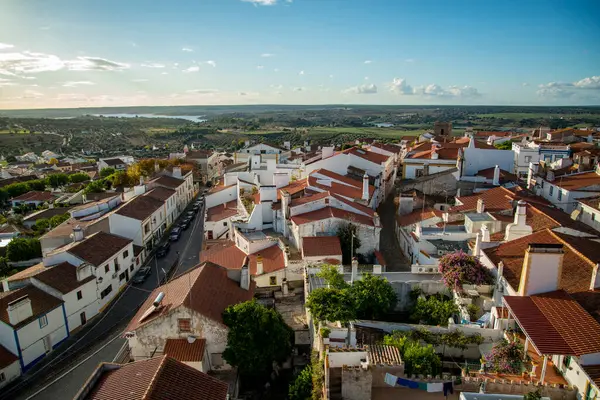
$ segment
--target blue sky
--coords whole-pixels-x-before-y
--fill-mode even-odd
[[[521,1],[439,0],[125,0],[2,0],[0,19],[0,108],[78,107],[85,106],[214,104],[326,104],[330,103],[399,104],[484,104],[539,105],[600,104],[600,1],[554,0]]]

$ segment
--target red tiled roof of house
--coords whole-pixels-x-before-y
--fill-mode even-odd
[[[144,196],[150,197],[157,200],[164,202],[170,198],[171,196],[175,195],[176,191],[175,190],[163,187],[155,187],[155,188],[147,192]]]
[[[580,292],[576,292],[570,293],[571,297],[581,305],[596,321],[600,323],[600,289],[593,290],[588,290]]]
[[[53,253],[66,251],[74,255],[83,261],[87,262],[97,267],[116,255],[130,244],[133,240],[101,231],[84,238],[82,241],[70,243],[53,251]]]
[[[353,155],[379,165],[388,161],[389,157],[384,155],[373,152],[364,149],[360,149],[353,147],[347,150],[344,150],[344,153]]]
[[[185,180],[178,178],[165,175],[163,175],[159,177],[152,180],[151,182],[156,184],[159,185],[165,186],[172,189],[176,189],[177,188],[185,183]]]
[[[79,400],[164,400],[177,399],[181,400],[192,399],[215,400],[227,400],[228,388],[227,383],[210,376],[194,368],[167,356],[163,356],[126,364],[117,364],[103,363],[98,367],[99,371],[95,371],[88,382],[92,380],[94,376],[98,376],[97,381],[91,383],[92,389],[88,394],[82,389],[74,399]]]
[[[362,183],[360,183],[360,186],[351,186],[344,184],[339,183],[335,181],[331,181],[331,186],[317,182],[320,180],[316,177],[311,175],[308,179],[309,186],[340,195],[348,198],[357,199],[362,199]],[[369,185],[369,199],[373,196],[375,189],[373,185]]]
[[[178,276],[166,284],[155,289],[140,308],[127,327],[126,331],[133,331],[137,329],[183,305],[216,322],[222,323],[222,313],[228,306],[246,301],[251,300],[254,293],[254,283],[249,290],[245,290],[236,282],[229,278],[225,268],[209,262],[205,262]],[[142,317],[153,307],[153,303],[157,296],[161,292],[165,294],[160,307],[140,321]]]
[[[52,193],[44,191],[30,191],[19,196],[12,198],[12,200],[19,201],[39,201],[44,202],[49,201],[55,199],[55,197]]]
[[[6,280],[10,282],[24,280],[31,277],[36,275],[45,270],[46,268],[42,262],[39,263],[18,272],[6,278]]]
[[[589,186],[600,185],[600,177],[597,173],[592,171],[593,172],[588,172],[580,173],[569,175],[565,175],[558,177],[551,183],[556,186],[570,191],[575,190],[581,189]],[[599,192],[600,190],[595,190]]]
[[[182,339],[167,339],[164,347],[163,354],[176,360],[182,362],[199,362],[203,360],[205,346],[206,344],[206,339],[202,338],[197,338],[193,343],[189,343],[187,337]]]
[[[259,253],[263,259],[263,273],[271,273],[285,268],[285,260],[283,252],[278,245],[274,245],[253,254],[247,255],[236,246],[234,242],[228,240],[213,245],[200,253],[200,261],[203,262],[207,261],[228,269],[238,270],[242,268],[247,256],[250,275],[254,276],[257,275],[257,257]]]
[[[405,215],[397,215],[396,219],[399,226],[407,226],[412,225],[425,220],[437,217],[441,218],[443,213],[440,211],[432,208],[428,208],[424,210],[417,210]]]
[[[511,132],[497,131],[478,131],[474,134],[477,138],[478,137],[486,138],[491,136],[502,137],[511,136],[515,133]]]
[[[402,147],[393,144],[377,142],[373,142],[371,146],[374,147],[387,151],[391,153],[398,154],[402,151]]]
[[[302,192],[308,185],[308,181],[306,177],[305,179],[301,179],[294,181],[291,182],[287,185],[278,189],[277,192],[277,200],[279,201],[281,198],[281,191],[284,190],[290,194],[292,196],[297,193]]]
[[[517,182],[518,178],[516,175],[502,169],[500,169],[500,175],[499,173],[500,182]],[[490,168],[484,169],[477,172],[477,176],[481,176],[490,179],[494,179],[495,166]]]
[[[484,200],[485,211],[495,211],[512,210],[514,202],[518,200],[524,200],[529,203],[534,204],[548,204],[547,201],[518,186],[511,189],[500,186],[495,188],[487,190],[471,196],[458,197],[457,200],[462,204],[451,207],[449,212],[465,212],[477,209],[477,203],[480,198]]]
[[[164,201],[158,200],[150,196],[138,196],[125,204],[116,211],[116,214],[120,215],[141,221],[143,221],[151,216],[155,212],[164,206]]]
[[[321,200],[330,196],[330,193],[327,191],[323,192],[322,192],[311,195],[298,198],[294,199],[292,199],[290,206],[291,207],[297,206],[309,203],[315,201]]]
[[[362,204],[358,203],[357,201],[349,200],[347,198],[337,194],[334,193],[330,195],[336,199],[346,204],[351,207],[355,208],[356,210],[361,212],[371,217],[375,216],[375,211],[371,208]]]
[[[598,247],[598,243],[585,238],[576,238],[569,235],[559,234],[546,229],[515,240],[500,244],[499,246],[482,250],[489,259],[497,265],[501,260],[504,264],[503,275],[507,281],[516,292],[519,288],[525,253],[530,243],[547,244],[562,244],[564,248],[563,264],[559,288],[570,292],[576,292],[588,290],[596,262],[588,257],[593,249]],[[584,248],[587,255],[582,254]],[[600,250],[595,250],[598,255]],[[573,247],[574,243],[579,247]]]
[[[226,185],[228,186],[222,185],[213,186],[209,191],[209,195],[210,194],[216,193],[229,188],[236,186],[236,184],[231,184],[233,185]]]
[[[587,149],[595,149],[595,144],[593,143],[583,142],[579,142],[577,143],[573,143],[569,144],[570,147],[572,151],[579,151]]]
[[[443,147],[447,147],[449,145],[458,145],[462,147],[467,147],[472,139],[471,139],[467,137],[463,137],[454,140],[448,144],[444,144]],[[495,147],[484,142],[479,140],[474,140],[474,147],[478,149],[482,149],[497,150]]]
[[[37,318],[61,305],[63,301],[31,285],[25,287],[7,292],[0,292],[0,321],[2,321],[6,324],[15,328],[19,328],[26,325]],[[30,301],[33,313],[32,316],[14,325],[10,323],[7,310],[9,303],[22,297],[27,295]]]
[[[110,166],[116,166],[126,164],[122,159],[118,158],[109,158],[111,159],[106,159],[102,160],[104,163]]]
[[[214,151],[199,149],[197,150],[191,150],[186,153],[186,159],[205,159],[211,157]]]
[[[300,225],[330,218],[344,219],[354,223],[359,223],[365,225],[374,226],[373,219],[369,217],[355,213],[331,207],[325,207],[320,209],[291,217],[291,219],[296,225]]]
[[[51,267],[47,267],[42,271],[35,275],[35,279],[40,281],[64,294],[66,294],[78,288],[95,279],[94,274],[88,277],[79,281],[77,277],[77,267],[67,262],[64,262]]]
[[[302,247],[303,257],[314,257],[337,256],[341,256],[342,252],[339,237],[335,236],[322,236],[308,237],[302,237]]]
[[[19,359],[16,355],[13,354],[0,344],[0,370],[5,368],[15,362]]]
[[[572,355],[579,356],[587,354],[600,352],[600,324],[589,315],[569,294],[562,290],[532,296],[504,296],[503,300],[516,320],[541,355]]]
[[[237,210],[237,200],[232,200],[232,201],[209,208],[206,211],[206,220],[212,222],[216,222],[237,215],[238,211]]]
[[[318,174],[322,175],[345,184],[351,186],[356,187],[362,189],[363,184],[362,179],[356,179],[348,176],[342,175],[326,169],[321,168],[310,173],[311,176]],[[373,185],[368,185],[370,186],[369,190],[371,194],[375,189]],[[317,179],[322,179],[321,177]]]

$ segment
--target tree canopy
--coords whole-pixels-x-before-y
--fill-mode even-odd
[[[385,278],[369,274],[363,274],[361,279],[354,282],[350,290],[356,307],[357,318],[362,319],[377,319],[392,311],[397,303],[397,296],[392,286]]]
[[[291,354],[292,348],[293,332],[276,310],[267,308],[253,300],[227,307],[223,314],[223,321],[229,329],[227,340],[227,347],[223,354],[224,359],[231,365],[237,367],[241,374],[248,377],[265,378],[271,373],[273,362],[282,363]]]
[[[333,288],[339,289],[343,289],[349,287],[349,286],[344,280],[343,274],[340,273],[336,265],[325,264],[320,267],[320,270],[317,274],[317,276],[325,280],[328,285]]]
[[[115,169],[111,167],[106,167],[108,168],[103,168],[100,172],[100,177],[105,178],[115,173],[116,170]]]
[[[90,180],[90,178],[87,174],[82,172],[77,172],[79,173],[76,173],[69,175],[69,182],[72,183],[77,183],[84,182]]]
[[[47,184],[53,188],[57,188],[66,185],[69,181],[69,176],[63,173],[54,173],[56,174],[52,174],[47,177]]]
[[[343,261],[344,264],[350,264],[357,250],[361,246],[361,242],[357,234],[357,226],[351,223],[347,223],[340,226],[336,233],[339,238],[342,251]]]
[[[429,344],[422,346],[419,342],[408,337],[402,332],[395,331],[392,335],[386,335],[384,338],[384,344],[393,346],[398,348],[402,359],[405,364],[405,374],[409,375],[413,374],[418,375],[434,375],[441,370],[441,358],[436,354],[433,346]]]
[[[429,325],[437,325],[446,326],[450,317],[451,317],[458,312],[458,308],[454,302],[441,296],[434,295],[425,299],[421,297],[418,298],[414,307],[411,312],[411,317],[415,322],[428,324]]]
[[[33,258],[37,258],[42,256],[41,245],[38,239],[16,238],[7,244],[7,249],[6,253],[8,260],[15,262],[28,260]]]
[[[306,302],[306,306],[310,311],[314,318],[320,321],[339,321],[343,323],[356,319],[356,307],[349,289],[323,288],[317,288],[310,293]]]

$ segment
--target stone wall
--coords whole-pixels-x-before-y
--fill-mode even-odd
[[[361,367],[344,367],[342,370],[342,398],[345,400],[367,400],[371,399],[371,390],[373,377],[371,369],[364,369]]]
[[[522,395],[534,391],[539,387],[542,389],[541,392],[543,397],[548,397],[552,400],[577,400],[577,393],[576,389],[572,387],[562,388],[557,385],[542,385],[538,386],[530,383],[525,383],[500,379],[488,380],[470,377],[464,377],[462,385],[454,387],[460,391],[471,392],[479,392],[481,385],[485,382],[484,389],[485,393],[511,394],[516,395]]]
[[[418,190],[428,195],[444,195],[447,193],[450,197],[456,193],[457,181],[454,173],[457,172],[457,168],[452,168],[450,169],[425,176],[412,180],[402,180],[397,186],[400,193],[412,190]]]

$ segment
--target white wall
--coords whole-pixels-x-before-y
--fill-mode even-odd
[[[148,235],[143,235],[143,226],[141,221],[114,213],[109,216],[110,233],[124,237],[133,240],[133,243],[139,246],[144,246],[144,240]]]
[[[303,169],[301,173],[301,178],[305,178],[312,172],[318,169],[324,168],[341,175],[346,175],[348,167],[350,164],[350,157],[346,154],[343,153],[306,165],[303,162]]]
[[[571,385],[576,386],[581,397],[582,400],[585,393],[584,392],[589,381],[589,378],[581,366],[581,360],[577,357],[571,357],[571,361],[568,368],[563,365],[563,361],[565,358],[565,356],[556,356],[556,355],[551,358],[554,363],[560,370],[565,378]],[[596,392],[600,397],[600,391],[596,390]],[[593,391],[591,398],[594,398]]]
[[[480,170],[490,168],[498,165],[501,169],[512,173],[514,169],[514,152],[511,150],[496,150],[472,148],[467,147],[464,150],[463,174],[468,175],[475,175]]]
[[[238,192],[237,185],[227,188],[211,194],[207,194],[205,198],[205,205],[206,209],[232,201],[238,199]]]
[[[226,236],[221,237],[222,234],[229,229],[228,224],[228,218],[218,221],[205,221],[204,226],[204,234],[206,239],[208,239],[208,232],[212,230],[213,239],[216,239],[220,237],[223,239]]]
[[[102,310],[103,307],[111,301],[128,282],[125,275],[121,278],[127,268],[129,279],[131,279],[137,270],[135,263],[133,252],[133,244],[130,243],[111,258],[96,268],[95,275],[98,277],[102,277],[102,283],[99,283],[97,288],[98,292],[98,300],[99,310]],[[108,286],[112,286],[112,291],[102,299],[101,294]],[[119,271],[115,273],[115,262],[119,263]],[[105,266],[109,265],[109,271],[105,272]],[[126,250],[128,252],[127,257],[122,257]],[[132,263],[134,267],[133,271],[129,270]]]
[[[2,382],[0,382],[0,389],[8,384],[15,379],[20,376],[21,373],[20,364],[18,360],[2,369],[0,369],[0,373],[4,373],[5,380]]]
[[[34,320],[28,324],[20,328],[17,332],[19,343],[21,349],[24,366],[26,367],[38,358],[46,354],[43,342],[43,337],[50,336],[53,348],[58,343],[65,339],[68,335],[67,329],[65,323],[62,305],[45,314],[49,323],[44,327],[40,329],[39,319]]]
[[[335,218],[328,218],[326,219],[300,225],[292,224],[292,231],[293,239],[297,248],[300,248],[301,238],[307,236],[319,236],[316,234],[324,232],[335,234],[341,225],[348,223],[348,221],[346,220]],[[354,223],[357,228],[357,235],[361,242],[361,246],[356,251],[361,254],[366,254],[379,249],[379,240],[381,228],[377,228],[360,224]]]
[[[546,199],[565,212],[570,213],[576,208],[578,203],[575,201],[578,199],[596,196],[600,194],[600,185],[595,185],[584,188],[587,191],[567,191],[555,185],[560,183],[560,177],[556,178],[555,181],[551,182],[546,181],[539,177],[535,179],[538,181],[539,186],[536,185],[540,190],[539,194]],[[562,192],[560,200],[559,199],[559,191]],[[543,188],[541,188],[541,182],[544,181]],[[552,195],[550,193],[552,187]]]
[[[410,159],[405,161],[403,168],[403,179],[416,179],[417,170],[423,170],[425,164],[437,164],[435,165],[430,165],[428,169],[428,174],[431,174],[444,171],[449,169],[456,168],[456,160],[424,160]],[[418,163],[414,163],[414,161],[421,161]],[[437,165],[442,164],[444,165]]]
[[[361,359],[367,359],[367,351],[349,351],[347,352],[330,352],[328,355],[330,368],[338,368],[344,365],[353,366],[361,366]]]
[[[13,331],[13,328],[4,322],[0,321],[0,344],[13,354],[17,355],[18,353]]]

